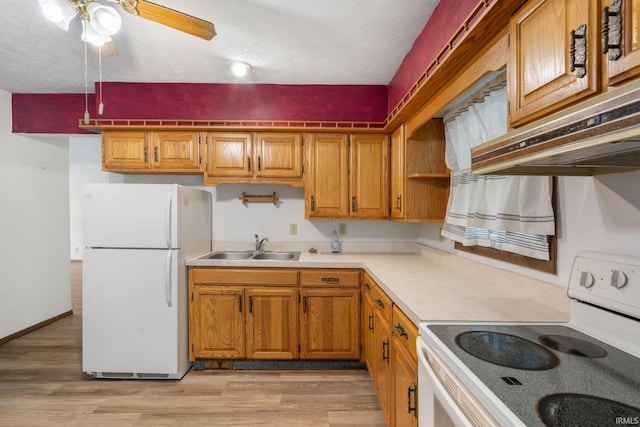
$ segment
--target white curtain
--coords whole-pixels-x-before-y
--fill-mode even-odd
[[[442,235],[466,246],[485,246],[544,260],[549,260],[548,236],[555,233],[554,217],[551,201],[551,181],[549,177],[511,176],[499,176],[495,175],[479,176],[471,175],[471,148],[507,132],[507,105],[506,82],[501,74],[451,111],[445,117],[446,158],[447,166],[452,170],[450,195],[445,223],[442,230]]]

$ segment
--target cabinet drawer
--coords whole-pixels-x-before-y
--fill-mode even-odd
[[[416,341],[418,334],[418,329],[415,325],[395,304],[392,311],[392,323],[393,333],[400,338],[397,342],[400,342],[406,349],[417,364]]]
[[[393,302],[386,294],[383,290],[376,286],[372,291],[371,295],[373,302],[374,307],[374,311],[379,312],[382,317],[388,322],[391,323],[392,319],[392,312]]]
[[[359,287],[359,270],[355,269],[351,270],[323,269],[306,269],[300,271],[300,282],[302,287],[321,287],[325,286],[334,287]]]
[[[242,269],[220,268],[192,268],[192,280],[194,284],[203,285],[209,284],[214,285],[233,285],[240,284],[270,286],[298,286],[298,269],[268,269],[246,268]]]
[[[373,296],[377,288],[377,284],[375,282],[367,273],[363,273],[362,278],[362,288],[361,290],[363,299],[366,298],[373,300]]]

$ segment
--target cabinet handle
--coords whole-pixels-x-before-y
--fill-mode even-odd
[[[372,314],[371,313],[368,317],[368,330],[370,331],[374,331],[374,315]]]
[[[357,208],[356,202],[356,198],[354,195],[352,198],[351,204],[352,212],[356,212]]]
[[[250,156],[247,156],[248,171],[251,172],[251,160]]]
[[[398,211],[402,211],[402,195],[400,195],[396,197],[396,208]]]
[[[621,56],[621,38],[622,30],[621,7],[621,0],[616,0],[608,7],[603,7],[602,24],[602,34],[603,54],[608,54],[608,59],[611,61],[617,61]]]
[[[365,283],[364,286],[367,291],[371,291],[371,287],[369,283]]]
[[[146,147],[144,147],[143,152],[143,156],[145,164],[147,161],[148,163],[148,148]]]
[[[258,161],[258,171],[261,171],[261,156],[259,156],[257,157]]]
[[[310,196],[310,209],[311,211],[315,211],[315,198],[312,194],[312,196]]]
[[[303,313],[306,314],[307,312],[307,298],[306,296],[302,298],[303,309]]]
[[[413,413],[414,417],[417,417],[417,408],[416,401],[417,385],[414,381],[413,386],[408,387],[407,397],[408,413]]]
[[[253,312],[253,297],[251,296],[249,296],[248,301],[248,309],[250,314],[254,313]]]
[[[379,298],[375,300],[376,305],[384,310],[385,306],[384,302],[380,299]]]
[[[404,337],[407,339],[409,338],[408,334],[405,329],[401,324],[398,324],[394,326],[395,333],[396,332],[400,337]]]
[[[576,72],[576,77],[581,78],[585,77],[586,73],[587,52],[586,45],[586,32],[587,28],[586,24],[582,24],[577,29],[570,32],[570,47],[569,51],[570,55],[570,68],[571,72]]]
[[[382,342],[382,360],[387,362],[388,364],[389,362],[389,341],[388,339]]]
[[[157,163],[159,161],[159,157],[158,148],[157,146],[155,147],[154,148],[154,161]]]
[[[321,280],[322,282],[329,283],[338,283],[340,282],[340,278],[338,277],[322,277]]]
[[[242,295],[238,295],[238,309],[241,314],[242,312]]]

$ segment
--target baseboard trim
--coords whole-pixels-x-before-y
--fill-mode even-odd
[[[0,345],[4,344],[15,339],[48,325],[53,323],[63,318],[73,314],[73,310],[68,311],[54,317],[45,320],[22,330],[16,332],[3,338],[0,338]]]

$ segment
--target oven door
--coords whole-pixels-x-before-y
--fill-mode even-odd
[[[459,427],[478,426],[500,426],[461,383],[442,360],[428,345],[423,336],[417,338],[418,372],[418,384],[420,392],[418,396],[418,402],[419,426],[427,427],[455,426]]]

